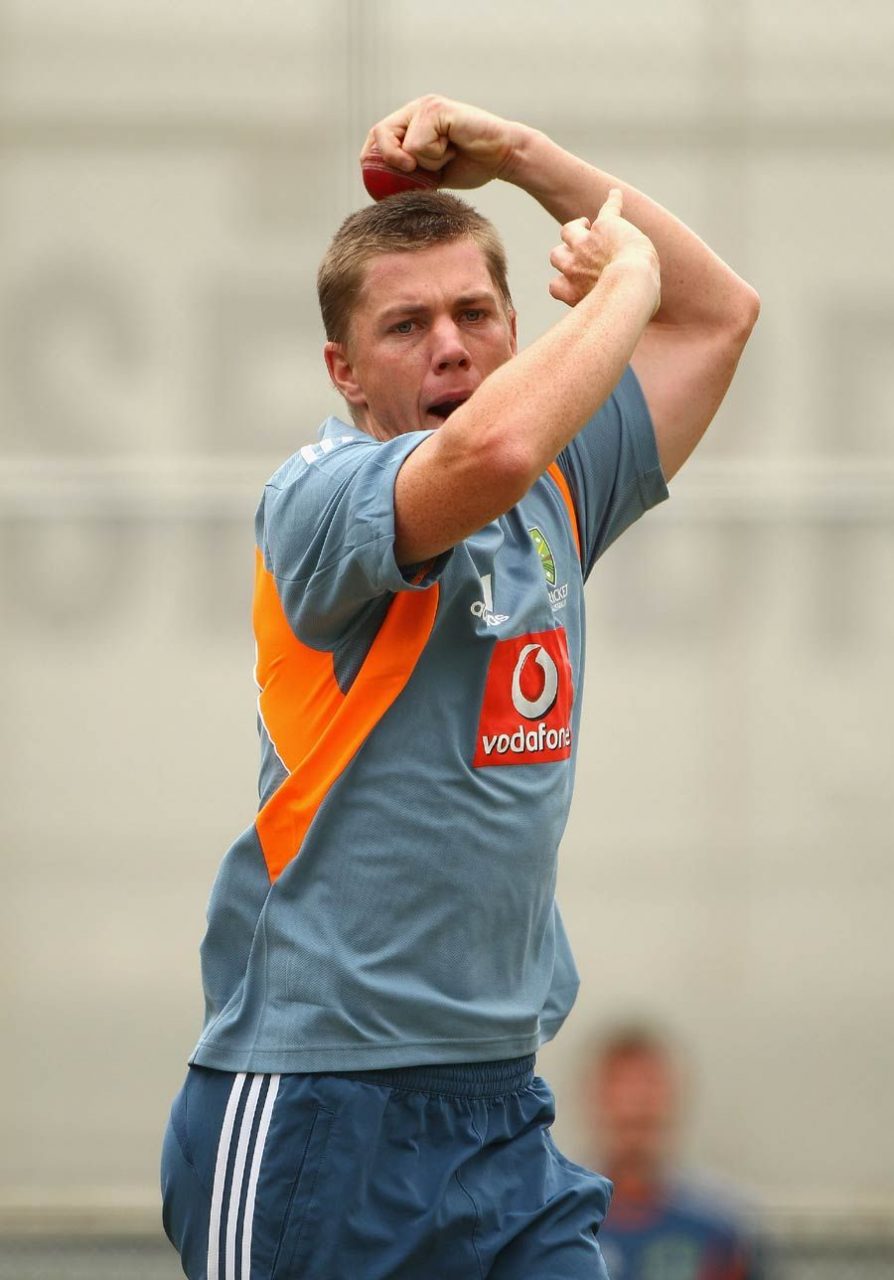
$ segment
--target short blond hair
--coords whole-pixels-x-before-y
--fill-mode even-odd
[[[349,215],[334,236],[320,266],[317,279],[318,296],[326,335],[330,341],[346,343],[351,317],[362,291],[366,264],[378,254],[419,250],[468,238],[481,250],[493,282],[509,311],[514,309],[509,289],[506,252],[499,235],[492,223],[470,205],[451,194],[433,191],[409,191],[383,200]]]

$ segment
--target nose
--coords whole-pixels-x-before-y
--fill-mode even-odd
[[[466,369],[470,367],[471,359],[465,344],[463,333],[452,319],[445,319],[433,327],[432,364],[440,373],[453,368]]]

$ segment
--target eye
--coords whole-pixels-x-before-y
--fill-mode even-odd
[[[415,324],[415,321],[408,319],[407,320],[403,320],[392,326],[392,332],[400,334],[407,335],[411,333]]]
[[[478,308],[468,309],[463,313],[465,318],[470,322],[474,323],[484,319],[487,313],[484,309]]]

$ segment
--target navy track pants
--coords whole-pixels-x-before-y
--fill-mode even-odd
[[[192,1065],[172,1108],[162,1155],[163,1222],[189,1280],[581,1280],[607,1280],[596,1234],[609,1204],[611,1183],[563,1157],[550,1136],[555,1101],[547,1083],[533,1074],[533,1057],[502,1062],[329,1074],[237,1074]]]

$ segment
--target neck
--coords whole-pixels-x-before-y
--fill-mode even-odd
[[[664,1181],[658,1170],[629,1167],[609,1167],[607,1173],[614,1185],[614,1201],[621,1202],[634,1209],[648,1207],[663,1197]]]

